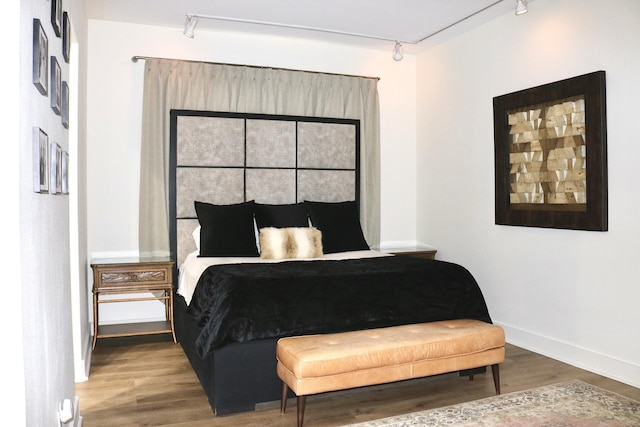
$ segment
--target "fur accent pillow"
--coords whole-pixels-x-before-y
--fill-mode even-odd
[[[259,238],[261,251],[260,258],[267,259],[313,258],[323,257],[322,244],[322,234],[316,227],[302,227],[282,228],[266,227],[260,229]]]

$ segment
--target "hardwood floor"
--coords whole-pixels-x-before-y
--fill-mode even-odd
[[[288,401],[288,411],[284,416],[279,413],[279,402],[262,403],[255,412],[218,417],[214,416],[199,382],[180,346],[164,336],[100,339],[92,356],[92,365],[89,381],[75,384],[84,427],[193,426],[284,426],[295,427],[295,400]],[[476,375],[474,381],[451,374],[398,383],[330,393],[308,397],[305,414],[305,426],[327,427],[338,426],[469,401],[495,395],[490,371],[486,374]],[[502,394],[573,379],[577,379],[640,401],[640,389],[591,373],[511,345],[507,345],[505,362],[500,368]]]

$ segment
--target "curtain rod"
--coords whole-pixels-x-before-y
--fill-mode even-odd
[[[199,63],[217,65],[225,65],[236,66],[260,69],[267,69],[285,71],[300,71],[308,73],[330,75],[336,76],[351,77],[371,79],[380,80],[380,77],[374,77],[355,75],[345,74],[326,72],[302,70],[275,67],[240,64],[235,64],[215,62],[188,60],[168,58],[145,56],[140,56],[136,55],[131,58],[132,62],[136,63],[140,60],[154,59],[178,61],[194,63]]]

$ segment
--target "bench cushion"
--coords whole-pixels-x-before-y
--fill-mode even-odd
[[[290,337],[279,340],[276,353],[278,361],[278,374],[297,395],[310,394],[421,377],[500,363],[504,362],[504,332],[501,327],[476,320],[464,319],[408,325],[341,333]]]

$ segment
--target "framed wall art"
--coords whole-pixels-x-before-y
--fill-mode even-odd
[[[69,87],[67,82],[63,80],[62,84],[61,103],[62,101],[61,110],[61,120],[64,127],[68,129],[69,127]]]
[[[56,194],[61,192],[61,146],[53,141],[50,145],[49,164],[49,194]]]
[[[33,146],[32,150],[33,154],[33,190],[37,193],[44,193],[48,192],[49,188],[48,182],[49,178],[49,169],[48,156],[49,150],[48,135],[43,130],[38,127],[33,127],[33,132],[32,141]]]
[[[494,117],[495,179],[495,224],[598,231],[606,231],[608,227],[607,145],[605,71],[587,74],[500,96],[493,98]]]
[[[69,194],[69,189],[68,185],[69,181],[68,179],[69,159],[69,154],[65,151],[63,151],[61,161],[61,194]]]
[[[50,98],[50,105],[54,112],[59,115],[61,114],[62,98],[62,86],[61,69],[56,57],[52,55],[51,60],[51,68],[50,85],[51,89]]]
[[[48,70],[48,38],[38,18],[33,20],[32,61],[32,81],[33,83],[41,94],[46,96],[48,92],[48,81],[49,77]]]
[[[62,36],[63,48],[62,50],[64,59],[66,63],[69,63],[70,57],[71,33],[71,26],[69,16],[66,10],[63,14]]]
[[[54,32],[57,37],[61,37],[62,21],[62,15],[63,17],[62,11],[61,0],[51,0],[51,21]]]

